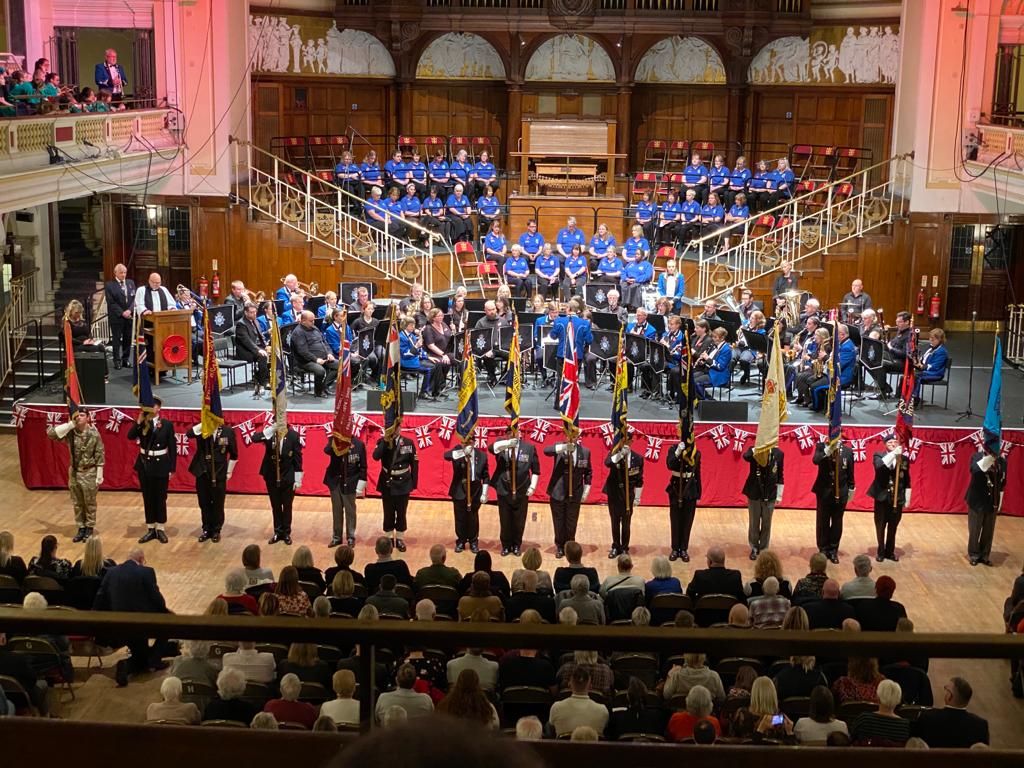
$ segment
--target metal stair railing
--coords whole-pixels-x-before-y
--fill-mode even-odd
[[[29,334],[30,314],[30,306],[35,297],[36,276],[40,270],[36,269],[14,277],[10,281],[10,300],[0,316],[0,395],[9,387],[14,387],[14,370],[21,348]],[[35,333],[38,337],[38,322]]]
[[[365,201],[341,188],[243,140],[233,139],[235,146],[235,186],[237,199],[253,209],[305,235],[308,241],[320,243],[335,254],[339,263],[351,259],[369,266],[385,277],[408,284],[420,282],[428,294],[446,290],[462,282],[462,270],[451,246],[439,235],[410,220],[403,219],[402,224],[428,242],[426,248],[372,227],[361,218],[348,212],[353,208],[361,209]],[[443,265],[446,256],[448,268],[438,270],[447,275],[448,285],[434,285],[434,269]]]
[[[680,257],[696,256],[698,263],[698,295],[701,302],[733,291],[773,272],[783,261],[798,262],[821,253],[828,253],[829,248],[887,224],[902,214],[907,197],[911,154],[893,157],[789,200],[771,209],[691,241]],[[752,234],[762,216],[769,215],[782,224],[757,234]],[[848,183],[852,188],[851,194],[841,197],[835,192]],[[716,248],[724,237],[730,238],[731,246],[723,251]]]

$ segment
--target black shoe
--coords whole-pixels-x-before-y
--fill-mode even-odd
[[[275,533],[269,541],[268,540],[268,545],[272,545],[277,543],[283,540],[283,537],[281,537],[276,534]]]
[[[281,539],[285,545],[290,546],[292,543],[292,539],[291,541],[290,535],[286,535]]]
[[[79,543],[85,540],[88,536],[86,528],[82,527],[83,528],[79,528],[76,534],[73,538],[73,543]]]
[[[454,550],[455,553],[462,553],[464,550],[464,543],[460,540],[455,543]]]
[[[680,558],[682,561],[687,563],[690,562],[690,557],[687,550],[682,550],[680,554]]]
[[[138,544],[144,544],[157,539],[157,535],[155,529],[151,528],[142,536],[138,540]]]
[[[127,686],[129,678],[128,669],[129,659],[123,659],[118,661],[115,668],[115,678],[117,687],[122,688]]]
[[[749,559],[752,561],[756,561],[758,555],[758,551],[756,548],[752,548],[749,554]]]
[[[839,564],[839,558],[837,552],[833,552],[828,555],[828,559],[834,564]]]
[[[521,553],[519,545],[514,545],[512,548],[512,554],[517,557],[519,557]]]
[[[750,378],[749,374],[744,374],[739,381],[739,384],[742,385],[748,384],[750,382]]]
[[[894,553],[890,553],[886,555],[886,557],[894,562],[898,562],[899,561],[899,557]]]
[[[330,541],[329,548],[333,548],[341,545],[341,538],[335,535]]]
[[[969,562],[971,566],[977,566],[979,562],[979,559],[971,557]]]
[[[620,553],[618,549],[613,546],[609,551],[607,555],[608,559],[614,559],[618,557]]]
[[[163,530],[158,529],[156,532],[156,537],[159,542],[163,544],[168,544],[168,538]]]
[[[94,528],[90,527],[85,529],[85,537],[84,541],[86,541],[94,535]]]
[[[113,360],[113,365],[115,369],[121,369],[122,365],[120,361],[118,360]]]
[[[219,543],[221,539],[220,531],[211,534],[210,539],[213,543]]]
[[[349,537],[347,540],[347,545],[350,547],[354,547],[356,542],[356,541],[354,537]]]
[[[986,558],[984,559],[980,559],[979,562],[984,565],[989,567],[993,567],[993,563],[988,559]]]
[[[885,558],[885,556],[883,553],[879,552],[876,556],[876,562],[880,563],[884,562]]]
[[[479,553],[479,544],[478,539],[472,539],[469,544],[471,553],[475,554]]]
[[[630,554],[630,550],[628,546],[623,546],[621,552],[623,554]]]
[[[556,559],[560,559],[564,558],[564,550],[560,547],[556,547],[556,550],[555,555]]]
[[[201,535],[197,539],[200,544],[212,538],[211,534],[210,534],[204,530]]]
[[[398,551],[403,553],[407,551],[407,547],[403,539],[399,538],[396,541],[395,546]]]
[[[674,549],[670,551],[669,560],[674,562],[680,558],[680,552]]]
[[[501,550],[501,556],[504,557],[509,555],[510,554],[510,550],[507,546],[503,546]]]

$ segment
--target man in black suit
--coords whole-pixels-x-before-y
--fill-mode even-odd
[[[578,438],[574,436],[573,439],[544,447],[544,455],[555,457],[547,489],[554,530],[554,540],[556,548],[556,558],[563,558],[566,543],[575,539],[581,504],[586,502],[592,482],[592,468],[589,450],[579,443]]]
[[[279,430],[273,424],[253,436],[253,442],[264,442],[265,453],[260,469],[260,474],[264,478],[272,509],[274,533],[268,544],[274,544],[282,541],[287,545],[291,545],[292,507],[296,491],[301,487],[303,477],[302,460],[302,447],[298,433],[289,426],[285,425]]]
[[[719,546],[712,546],[707,553],[707,569],[695,571],[686,593],[695,601],[704,595],[715,594],[723,594],[735,597],[739,602],[744,603],[746,598],[741,577],[740,571],[726,568],[724,550]]]
[[[330,350],[320,330],[315,327],[315,315],[309,311],[303,311],[300,316],[299,325],[291,334],[291,353],[297,365],[303,370],[313,375],[314,383],[314,395],[319,398],[326,394],[338,375],[338,361]]]
[[[876,561],[881,562],[887,558],[895,562],[899,561],[895,551],[896,533],[901,520],[904,507],[910,505],[911,489],[910,460],[903,456],[903,449],[894,432],[891,430],[884,435],[887,452],[876,452],[873,457],[874,479],[867,492],[868,496],[874,499],[874,519],[877,541]]]
[[[989,744],[989,729],[987,720],[966,711],[973,694],[970,684],[962,677],[954,677],[944,687],[944,708],[923,711],[918,719],[911,723],[912,734],[921,738],[932,748],[968,748],[977,743]]]
[[[822,589],[822,598],[804,604],[803,607],[808,616],[810,629],[842,629],[843,620],[856,618],[856,612],[850,604],[840,599],[840,584],[831,578],[824,582]]]
[[[153,412],[149,415],[141,411],[127,434],[127,439],[138,442],[139,450],[134,466],[136,470],[143,499],[145,519],[148,531],[137,541],[141,544],[155,539],[164,544],[169,543],[164,528],[167,521],[167,499],[169,479],[176,469],[177,445],[173,423],[160,417],[162,402],[159,398],[154,398]]]
[[[202,532],[198,539],[200,543],[210,540],[219,543],[224,520],[224,511],[227,483],[230,479],[238,460],[237,444],[233,428],[227,425],[218,426],[209,437],[202,436],[202,424],[198,423],[188,432],[189,440],[196,440],[196,448],[188,470],[195,478],[197,495],[201,514]]]
[[[612,543],[608,555],[609,560],[616,558],[621,554],[628,554],[631,535],[631,520],[635,506],[639,503],[644,479],[644,457],[631,449],[632,441],[632,433],[628,433],[625,440],[625,445],[616,452],[608,455],[605,460],[605,465],[609,470],[603,490],[606,495],[612,531]]]
[[[155,571],[145,565],[145,554],[137,547],[130,552],[126,561],[120,565],[108,569],[95,596],[93,610],[133,612],[169,613],[157,583]],[[167,664],[161,661],[163,643],[159,641],[151,648],[147,639],[136,639],[127,643],[132,657],[119,661],[116,670],[117,686],[122,687],[128,684],[128,675],[167,668]]]
[[[257,320],[257,308],[255,304],[249,303],[245,307],[241,317],[235,325],[235,339],[236,353],[239,359],[246,360],[254,365],[254,381],[257,396],[261,388],[269,386],[269,341],[264,333],[260,329]]]
[[[471,445],[456,447],[444,453],[444,460],[452,462],[452,477],[449,488],[449,496],[452,500],[456,539],[454,549],[456,553],[462,553],[467,545],[475,555],[479,550],[479,510],[488,493],[489,469],[487,452],[481,448],[475,448]],[[470,492],[467,495],[467,479]]]
[[[816,541],[818,550],[835,564],[839,563],[838,552],[843,530],[843,517],[849,500],[855,492],[854,462],[852,449],[841,441],[838,446],[833,446],[826,440],[816,444],[812,461],[817,467],[817,475],[812,488],[816,501]]]
[[[104,288],[113,353],[113,361],[115,369],[129,367],[133,328],[133,312],[136,289],[135,282],[127,278],[127,269],[124,264],[118,263],[114,269],[114,279],[106,283]]]
[[[970,468],[970,480],[965,499],[968,505],[968,555],[971,566],[975,566],[979,563],[992,567],[990,556],[996,518],[1001,505],[1002,496],[1006,481],[1007,460],[999,455],[998,450],[994,453],[985,450],[979,451],[972,456]]]
[[[352,436],[349,450],[343,455],[338,455],[335,450],[333,438],[329,437],[323,451],[330,458],[323,480],[324,485],[330,490],[332,507],[333,531],[329,547],[340,546],[344,535],[349,547],[354,547],[355,543],[357,520],[357,498],[365,498],[367,478],[366,446],[359,437]]]
[[[758,461],[753,448],[748,448],[742,456],[749,464],[748,476],[742,490],[748,501],[748,542],[750,546],[750,560],[755,561],[760,551],[769,548],[773,513],[777,503],[781,502],[784,491],[784,455],[780,449],[772,447],[764,465]]]
[[[538,594],[537,589],[538,577],[536,571],[524,570],[522,584],[522,590],[513,593],[506,603],[505,608],[506,620],[511,622],[521,617],[522,613],[527,610],[536,610],[542,618],[552,624],[556,622],[554,600],[550,595]]]
[[[582,574],[588,577],[591,592],[598,593],[600,586],[600,582],[596,568],[582,565],[583,548],[577,541],[568,541],[565,546],[565,555],[568,562],[566,566],[556,568],[553,578],[553,587],[556,594],[571,588],[571,582],[573,577],[578,574]]]

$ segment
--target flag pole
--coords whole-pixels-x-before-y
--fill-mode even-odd
[[[689,460],[688,451],[688,435],[683,432],[688,432],[690,419],[693,415],[689,412],[690,404],[690,376],[692,357],[690,349],[688,329],[684,325],[683,332],[684,348],[680,361],[680,367],[685,356],[686,364],[685,374],[680,370],[681,379],[679,395],[682,399],[679,422],[679,432],[680,440],[684,447],[683,453]],[[681,467],[678,478],[678,498],[681,498],[685,488]],[[620,327],[620,350],[622,338],[622,331]],[[684,412],[687,423],[684,426]]]

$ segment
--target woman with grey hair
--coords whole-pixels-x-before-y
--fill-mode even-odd
[[[308,729],[312,729],[313,724],[318,716],[317,708],[310,704],[298,700],[302,687],[302,682],[297,675],[290,673],[284,675],[280,681],[280,689],[281,697],[267,702],[264,707],[264,712],[269,712],[277,718],[278,722],[297,723]]]
[[[207,641],[197,640],[186,640],[180,646],[181,655],[174,659],[169,670],[169,674],[183,680],[196,681],[208,684],[212,686],[216,685],[219,668],[219,659],[216,665],[208,658],[210,645]]]
[[[756,629],[781,628],[791,604],[789,599],[779,594],[780,588],[779,580],[774,576],[769,576],[764,581],[762,585],[763,594],[758,597],[751,597],[748,602],[750,624]]]
[[[653,578],[645,584],[645,596],[648,604],[655,595],[666,593],[683,594],[683,589],[679,579],[672,575],[672,567],[668,558],[664,556],[657,556],[652,560],[651,569]]]
[[[252,729],[275,730],[279,730],[279,723],[273,714],[266,712],[258,712],[252,719],[249,727]]]
[[[878,685],[877,691],[879,702],[877,712],[864,712],[857,716],[850,729],[850,734],[853,744],[857,746],[904,746],[911,733],[910,721],[899,716],[895,711],[902,701],[902,688],[893,680],[883,680]]]
[[[185,703],[180,700],[182,692],[182,682],[180,678],[173,676],[167,676],[159,687],[163,701],[149,704],[146,713],[146,722],[167,721],[188,725],[195,725],[200,723],[200,714],[196,704],[189,702]]]
[[[244,694],[246,687],[246,678],[242,671],[236,668],[229,668],[220,672],[217,678],[217,696],[208,703],[203,714],[203,720],[227,720],[249,724],[257,712],[257,707],[239,698]]]
[[[300,581],[315,584],[321,593],[325,592],[326,584],[322,571],[315,566],[312,552],[308,546],[303,545],[298,547],[293,554],[292,565],[297,569]]]
[[[712,715],[714,704],[711,693],[704,685],[694,685],[689,691],[686,696],[685,710],[673,714],[669,721],[667,728],[667,736],[671,741],[680,742],[693,738],[693,731],[697,723],[706,720],[710,722],[714,728],[716,736],[721,736],[721,726],[719,720]]]
[[[669,700],[676,696],[688,694],[691,688],[696,685],[702,685],[711,692],[713,700],[719,704],[725,700],[726,696],[723,684],[718,673],[706,666],[706,654],[694,653],[683,654],[684,666],[673,666],[669,672],[662,692],[665,700]]]
[[[321,595],[314,600],[312,605],[314,618],[329,618],[331,613],[332,606],[329,598],[323,595]]]
[[[244,614],[259,615],[258,603],[255,598],[245,592],[248,583],[248,579],[243,569],[233,569],[226,574],[224,592],[218,597],[228,603],[228,614]]]

